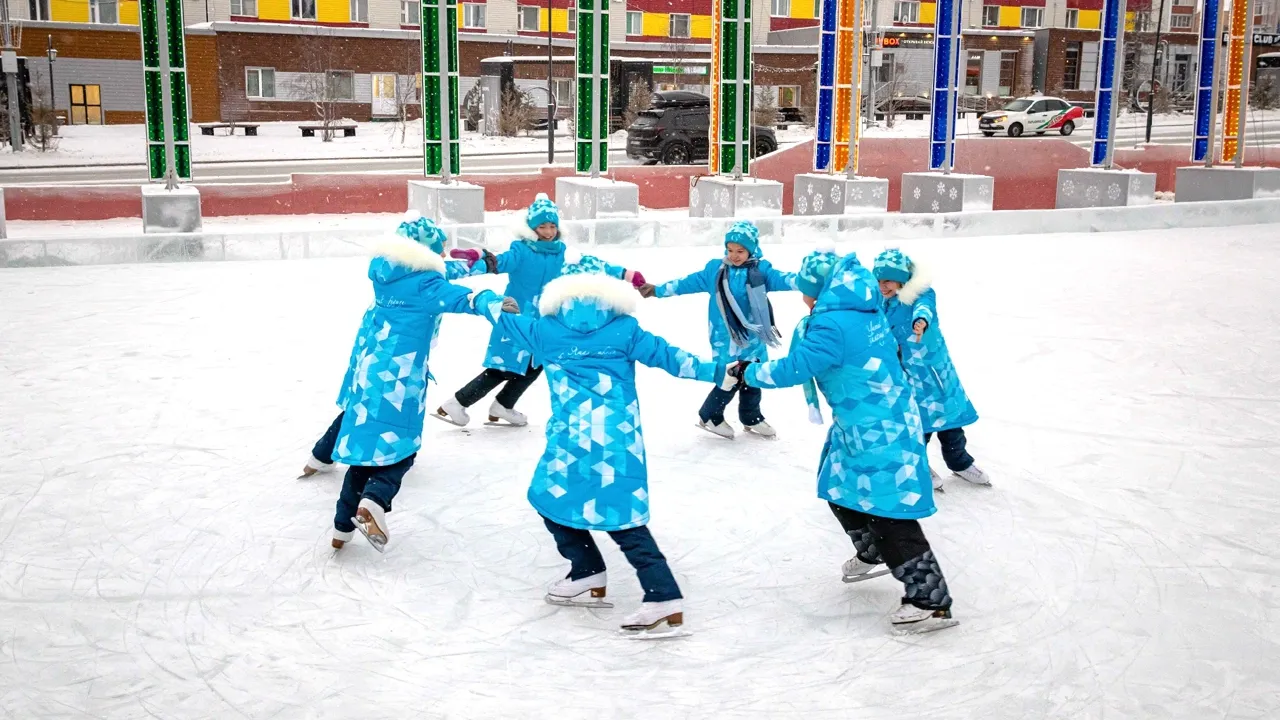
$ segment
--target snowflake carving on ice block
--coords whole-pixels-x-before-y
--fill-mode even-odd
[[[951,200],[956,200],[959,193],[957,187],[951,187],[949,192],[949,196]]]
[[[921,198],[921,188],[918,186],[913,189],[913,196],[916,200]]]
[[[796,213],[802,215],[807,213],[808,205],[807,198],[802,195],[795,198],[795,205]]]
[[[938,200],[932,200],[931,207],[932,211],[936,212],[940,210],[940,204]]]
[[[1107,194],[1108,198],[1112,201],[1117,201],[1121,195],[1121,189],[1119,183],[1113,183],[1108,187]]]
[[[1064,195],[1069,197],[1074,195],[1075,185],[1073,181],[1068,179],[1063,182],[1062,188]]]
[[[946,191],[946,185],[943,181],[939,181],[936,186],[936,190],[938,195],[944,195]]]

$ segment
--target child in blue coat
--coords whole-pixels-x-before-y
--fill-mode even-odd
[[[547,284],[539,303],[539,316],[503,314],[491,307],[489,316],[497,328],[545,368],[551,392],[552,415],[546,430],[547,442],[527,495],[555,539],[560,553],[572,564],[567,576],[550,587],[546,600],[551,604],[606,607],[606,566],[590,531],[607,531],[635,569],[645,596],[639,610],[622,622],[623,630],[640,633],[667,633],[683,624],[681,592],[667,563],[648,530],[649,506],[646,460],[635,380],[635,362],[659,368],[679,378],[723,382],[724,367],[700,359],[643,330],[632,316],[638,299],[631,284],[606,276],[604,263],[590,257],[566,268],[563,275]]]
[[[899,346],[902,363],[921,412],[926,444],[937,434],[945,463],[954,474],[971,483],[990,486],[990,480],[966,450],[967,439],[963,428],[977,421],[978,417],[962,386],[942,333],[936,307],[936,297],[927,273],[898,249],[883,251],[875,260],[874,271],[883,298],[883,308]],[[933,473],[934,488],[941,486],[941,478]]]
[[[641,287],[642,296],[662,298],[703,292],[709,295],[708,312],[710,340],[716,361],[726,363],[738,360],[766,360],[768,346],[777,347],[780,339],[767,293],[795,289],[795,275],[775,270],[762,256],[758,241],[759,230],[750,221],[737,221],[725,233],[725,258],[710,261],[703,269],[686,277],[657,286]],[[725,421],[724,410],[737,393],[739,418],[746,431],[771,438],[777,433],[765,420],[760,407],[762,394],[758,388],[736,386],[729,390],[714,387],[699,410],[699,427],[727,439],[734,439],[735,429]]]
[[[559,276],[566,261],[566,247],[559,237],[559,210],[545,194],[539,193],[527,212],[526,223],[531,234],[513,243],[508,250],[496,256],[486,256],[486,266],[476,262],[473,273],[489,272],[509,275],[505,294],[519,303],[522,313],[535,314],[544,285]],[[512,342],[500,329],[494,327],[483,364],[486,369],[437,409],[435,417],[463,427],[471,421],[466,409],[483,398],[499,386],[504,386],[488,409],[489,423],[505,422],[519,427],[527,424],[526,415],[514,409],[517,401],[542,372],[529,353]],[[643,275],[615,266],[606,266],[609,275],[624,279],[638,289],[644,282]]]
[[[362,320],[338,400],[341,412],[313,452],[313,460],[323,456],[349,466],[337,504],[332,547],[341,548],[358,528],[379,552],[390,541],[386,514],[421,446],[429,354],[443,313],[482,314],[492,305],[503,308],[504,300],[488,290],[475,293],[445,280],[444,232],[427,219],[411,232],[401,232],[377,244],[367,272],[374,289],[374,302]]]
[[[815,252],[804,260],[796,283],[812,313],[798,325],[787,357],[774,361],[734,366],[729,369],[751,387],[774,388],[804,385],[812,419],[822,422],[818,398],[819,390],[831,407],[832,423],[819,460],[818,491],[852,539],[857,555],[843,565],[846,582],[863,580],[877,564],[885,563],[906,589],[899,608],[889,618],[894,625],[913,632],[949,627],[951,599],[944,576],[917,520],[935,513],[919,412],[897,357],[897,346],[880,306],[880,298],[873,275],[851,254],[841,259],[829,252]]]

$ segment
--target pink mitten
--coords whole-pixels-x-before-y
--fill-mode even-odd
[[[638,289],[647,283],[646,282],[644,276],[640,271],[627,270],[624,275],[624,278],[632,284],[634,288]]]
[[[469,267],[473,265],[480,259],[481,255],[479,250],[472,248],[464,249],[460,248],[451,249],[449,253],[452,258],[465,260]]]

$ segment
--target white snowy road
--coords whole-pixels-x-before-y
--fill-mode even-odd
[[[950,483],[926,529],[949,576],[959,628],[906,640],[889,635],[886,618],[901,590],[889,577],[850,586],[838,578],[852,547],[813,490],[822,429],[807,424],[799,390],[766,393],[764,409],[782,439],[721,441],[691,428],[704,387],[644,369],[640,388],[650,461],[654,533],[683,584],[691,639],[647,644],[613,636],[617,618],[640,600],[633,574],[604,535],[615,610],[591,612],[543,605],[541,588],[566,568],[524,494],[540,445],[548,398],[541,382],[522,401],[534,424],[526,429],[427,427],[426,444],[391,514],[392,546],[381,556],[360,539],[335,556],[327,541],[340,476],[294,480],[311,444],[329,421],[351,340],[369,294],[361,260],[337,260],[0,270],[0,578],[0,718],[902,718],[1067,719],[1274,718],[1280,715],[1280,485],[1280,294],[1280,227],[913,241],[902,248],[937,267],[941,324],[981,421],[969,430],[970,448],[997,483],[991,490]],[[480,319],[450,317],[432,361],[437,401],[476,373],[488,327]],[[641,322],[676,343],[706,353],[705,296],[642,302]],[[608,257],[661,281],[704,265],[709,248],[614,251]],[[774,299],[786,336],[803,308],[797,295]],[[807,248],[767,247],[776,264],[790,269]],[[880,245],[851,244],[868,263]]]

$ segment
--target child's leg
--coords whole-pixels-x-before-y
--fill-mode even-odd
[[[505,380],[509,379],[513,375],[506,371],[487,368],[461,389],[455,393],[455,400],[464,407],[470,407],[487,395]]]
[[[765,420],[761,410],[762,389],[753,387],[743,386],[739,388],[738,405],[739,418],[744,426],[755,426]]]
[[[503,408],[512,409],[523,394],[542,373],[542,367],[530,368],[524,375],[517,375],[510,373],[505,385],[495,398]]]
[[[364,468],[367,472],[367,479],[360,498],[372,500],[386,512],[392,511],[392,502],[399,490],[404,476],[413,465],[416,457],[415,453],[391,465]]]
[[[312,457],[321,463],[326,464],[332,464],[333,460],[332,455],[343,418],[345,412],[340,412],[319,440],[315,444],[312,451]]]
[[[829,502],[829,506],[844,530],[850,537],[854,545],[857,558],[863,562],[871,564],[879,564],[884,562],[877,544],[875,535],[871,530],[871,524],[872,516]]]
[[[543,517],[545,525],[555,539],[559,553],[571,563],[571,570],[567,577],[571,580],[578,580],[605,572],[606,568],[605,563],[594,540],[589,531],[568,527]]]
[[[963,428],[950,429],[937,432],[944,460],[948,468],[954,472],[960,472],[968,469],[975,463],[974,459],[966,450],[967,440]]]
[[[353,520],[357,511],[359,501],[365,489],[369,471],[373,468],[358,466],[350,466],[346,472],[339,498],[336,504],[334,523],[335,530],[345,533],[352,533],[356,529]]]
[[[610,536],[617,544],[635,570],[640,584],[644,592],[643,602],[665,602],[682,598],[679,588],[666,560],[646,526],[625,530],[608,532]]]
[[[950,608],[952,602],[943,573],[917,520],[892,519],[869,515],[870,520],[869,527],[885,562],[892,570],[893,576],[904,584],[905,591],[902,601],[920,608],[932,610]]]
[[[699,417],[704,422],[710,422],[717,425],[724,422],[724,410],[737,392],[740,387],[736,386],[731,390],[724,390],[717,386],[712,389],[699,410]]]

